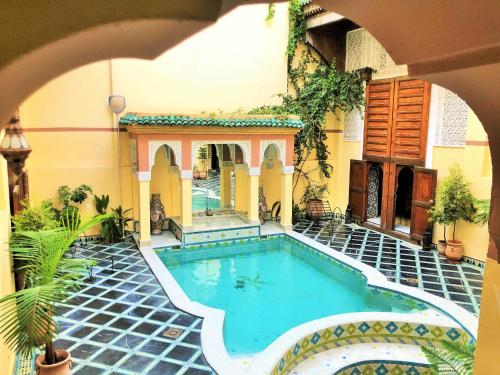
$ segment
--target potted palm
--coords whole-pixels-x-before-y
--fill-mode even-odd
[[[452,240],[447,240],[447,244],[445,254],[449,261],[460,261],[463,256],[463,247],[462,242],[456,239],[456,226],[458,221],[462,220],[468,222],[473,222],[475,217],[476,209],[474,204],[475,200],[470,189],[470,184],[465,178],[460,168],[457,164],[453,164],[449,170],[449,175],[443,180],[441,185],[438,190],[438,201],[440,205],[437,209],[441,214],[441,219],[442,223],[452,226]]]
[[[198,158],[201,160],[202,168],[199,173],[200,173],[200,179],[206,179],[208,174],[206,168],[207,170],[207,162],[208,156],[207,145],[201,146],[198,152]]]
[[[73,223],[74,225],[39,231],[21,231],[13,233],[10,245],[10,250],[13,256],[25,273],[25,288],[0,299],[0,332],[3,336],[7,345],[14,351],[24,356],[31,356],[32,350],[43,345],[45,350],[35,361],[41,375],[64,374],[70,374],[71,356],[68,351],[55,349],[53,342],[55,336],[56,326],[54,319],[55,310],[57,303],[61,302],[80,286],[82,278],[87,274],[94,261],[85,259],[69,258],[65,256],[68,250],[80,234],[107,219],[109,215],[99,215],[84,223],[78,218],[66,218],[66,223]]]
[[[196,164],[193,169],[193,179],[197,180],[200,179],[200,172]]]
[[[306,213],[308,218],[315,221],[321,219],[324,214],[324,209],[322,200],[324,196],[327,191],[327,184],[321,185],[316,185],[310,184],[306,189],[302,198],[302,202],[306,204]]]

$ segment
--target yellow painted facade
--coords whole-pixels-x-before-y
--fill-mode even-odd
[[[181,213],[180,190],[179,168],[175,165],[171,165],[168,153],[166,148],[162,147],[156,152],[154,165],[151,172],[151,194],[160,194],[160,198],[164,206],[166,216],[171,217],[179,217]]]

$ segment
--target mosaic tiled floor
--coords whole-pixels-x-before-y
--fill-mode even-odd
[[[449,262],[435,251],[425,251],[417,249],[405,242],[372,230],[360,227],[340,226],[330,240],[328,233],[327,223],[315,223],[311,221],[301,221],[294,226],[294,230],[302,234],[375,268],[382,272],[390,281],[420,288],[435,295],[451,300],[471,312],[477,315],[479,311],[483,276],[483,269],[477,266],[466,263],[454,264]]]
[[[200,332],[202,319],[182,312],[173,306],[133,243],[122,243],[111,246],[93,245],[77,250],[76,256],[95,258],[99,260],[99,265],[93,269],[93,277],[85,282],[86,286],[59,308],[61,333],[54,346],[69,349],[74,359],[72,373],[77,375],[110,374],[178,374],[201,375],[214,374],[203,356],[200,345]]]

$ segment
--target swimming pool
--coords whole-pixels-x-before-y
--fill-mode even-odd
[[[288,236],[275,236],[268,239],[257,239],[235,242],[209,244],[177,250],[159,250],[158,255],[190,300],[225,311],[223,335],[227,352],[233,356],[248,355],[263,351],[277,338],[292,328],[309,321],[333,315],[354,312],[391,312],[406,313],[422,311],[426,306],[390,293],[376,293],[366,286],[366,279],[361,273],[335,260]]]
[[[203,211],[207,209],[207,191],[204,189],[197,189],[193,188],[192,195],[192,208],[193,212]],[[220,199],[213,197],[209,196],[208,201],[208,208],[213,210],[216,209],[220,209]]]

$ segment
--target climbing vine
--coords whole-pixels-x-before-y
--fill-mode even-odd
[[[340,111],[346,112],[361,108],[364,103],[362,79],[359,72],[343,72],[336,68],[335,62],[329,64],[317,57],[306,41],[307,22],[300,0],[289,0],[289,35],[287,48],[288,78],[289,89],[287,93],[278,95],[282,100],[282,105],[263,106],[250,111],[251,114],[270,114],[278,116],[293,115],[300,116],[304,124],[304,128],[295,136],[295,158],[294,163],[296,174],[294,186],[294,191],[301,179],[305,180],[307,188],[313,184],[312,174],[318,170],[321,177],[330,178],[333,167],[328,162],[329,152],[326,143],[327,136],[324,129],[326,116],[330,112],[336,115]],[[315,151],[319,167],[311,169],[305,169],[305,163]],[[301,45],[305,47],[302,52],[296,52]]]

